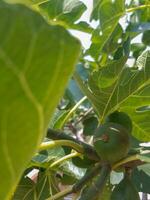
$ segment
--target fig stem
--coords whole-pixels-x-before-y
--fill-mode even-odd
[[[48,200],[56,200],[66,196],[67,195],[72,193],[72,187],[68,187],[68,188],[54,195],[49,198],[45,199]]]
[[[112,166],[112,170],[113,170],[120,166],[132,161],[139,160],[140,160],[139,155],[144,154],[149,154],[150,152],[149,150],[144,150],[146,151],[142,151],[141,154],[136,154],[125,158],[116,163]]]
[[[60,192],[54,195],[47,199],[48,200],[55,200],[59,199],[68,195],[68,194],[75,193],[79,192],[86,183],[87,185],[87,181],[88,182],[95,176],[99,173],[101,166],[100,162],[99,164],[98,164],[94,167],[87,173],[78,181],[71,187],[68,187],[67,189]]]
[[[69,112],[61,123],[60,127],[61,129],[64,125],[69,119],[76,110],[87,98],[85,95],[84,97],[79,100],[75,105]]]
[[[103,164],[102,168],[101,169],[100,175],[99,175],[94,183],[89,187],[88,191],[81,196],[79,200],[96,200],[102,193],[108,177],[111,171],[111,167],[107,164]]]
[[[84,150],[82,146],[72,141],[66,140],[58,140],[56,141],[50,141],[42,143],[39,148],[39,151],[46,150],[50,148],[53,148],[61,146],[67,146],[71,147],[77,151],[78,152],[83,154],[84,152]]]
[[[77,152],[73,152],[73,153],[67,155],[59,159],[51,164],[50,167],[51,168],[56,166],[69,159],[80,156],[81,154]]]
[[[142,5],[131,8],[127,9],[126,12],[132,12],[140,9],[144,9],[150,7],[150,4],[144,4],[146,5]]]
[[[89,159],[97,161],[100,161],[100,157],[98,156],[96,152],[92,146],[84,142],[78,140],[68,135],[63,132],[54,130],[52,129],[48,129],[47,134],[47,138],[54,140],[67,140],[72,141],[80,145],[81,145],[84,150],[84,153]]]
[[[99,173],[101,168],[101,163],[99,163],[94,167],[87,173],[76,183],[73,185],[73,189],[72,189],[74,193],[75,193],[81,190],[84,185],[85,185]]]

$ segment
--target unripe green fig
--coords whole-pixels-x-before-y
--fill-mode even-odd
[[[93,140],[94,147],[97,153],[103,161],[105,161],[111,164],[112,164],[124,158],[128,153],[130,145],[130,140],[128,132],[124,127],[119,124],[108,122],[98,127],[95,132]]]
[[[132,131],[132,122],[129,116],[124,112],[114,111],[116,112],[114,112],[107,116],[109,117],[106,118],[106,122],[110,122],[117,123],[121,125],[128,130],[129,133],[133,132]]]
[[[138,192],[136,188],[129,177],[125,176],[123,180],[116,186],[111,195],[111,196],[110,200],[140,200],[140,198]]]

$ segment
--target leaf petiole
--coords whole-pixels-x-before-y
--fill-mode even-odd
[[[150,7],[150,4],[146,5],[143,5],[131,8],[127,9],[126,12],[133,12],[137,10],[144,9]]]
[[[68,160],[69,159],[80,156],[81,154],[77,152],[73,152],[73,153],[67,155],[54,162],[50,165],[50,168],[54,167],[62,163],[63,162]]]
[[[85,95],[81,100],[80,98],[80,102],[79,100],[75,105],[70,111],[64,119],[61,124],[60,127],[63,127],[64,125],[69,119],[76,110],[87,98]]]
[[[51,141],[42,143],[39,148],[38,150],[40,151],[45,150],[52,148],[63,146],[67,146],[71,147],[77,151],[78,152],[83,154],[84,153],[84,149],[81,145],[76,143],[72,141],[66,140],[58,140],[54,141]]]

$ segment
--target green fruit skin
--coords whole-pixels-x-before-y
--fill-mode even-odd
[[[109,117],[106,118],[106,122],[110,122],[117,123],[121,125],[128,130],[129,133],[133,132],[132,131],[132,122],[130,118],[127,114],[123,112],[116,111],[114,112],[107,116]]]
[[[129,135],[126,129],[119,124],[109,122],[102,125],[96,130],[93,141],[95,149],[97,153],[103,161],[106,161],[112,164],[120,160],[125,157],[128,153],[130,145],[130,140]],[[108,135],[109,139],[107,142],[101,139],[104,135]]]
[[[112,193],[111,196],[110,200],[140,200],[140,198],[137,190],[134,185],[131,181],[130,178],[126,177],[115,187],[115,188]]]

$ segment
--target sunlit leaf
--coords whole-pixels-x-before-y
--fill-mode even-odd
[[[114,64],[106,66],[98,71],[93,73],[90,77],[89,82],[89,89],[85,86],[81,80],[77,80],[81,88],[88,97],[93,104],[96,110],[99,115],[101,121],[103,121],[106,116],[111,112],[117,109],[127,112],[133,121],[134,130],[133,131],[133,135],[143,141],[149,141],[150,137],[149,133],[150,129],[149,124],[150,118],[149,109],[139,113],[136,109],[140,107],[150,105],[150,67],[149,69],[150,61],[150,52],[148,51],[140,56],[137,60],[135,68],[130,68],[123,64],[125,63],[118,60]],[[118,65],[120,72],[115,70]],[[105,83],[105,89],[103,84]],[[112,79],[109,78],[112,77]]]
[[[51,116],[63,93],[68,80],[72,72],[80,51],[80,46],[78,41],[71,36],[69,34],[65,29],[59,26],[49,26],[40,15],[21,5],[12,5],[6,4],[1,1],[0,4],[0,22],[1,26],[0,31],[0,114],[0,155],[1,159],[0,166],[0,185],[0,199],[8,199],[17,184],[22,172],[33,155],[44,136]]]

